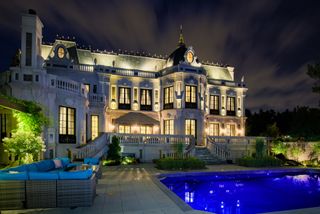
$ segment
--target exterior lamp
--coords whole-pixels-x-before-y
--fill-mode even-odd
[[[224,116],[226,115],[225,107],[222,107],[221,111],[221,115]]]
[[[115,100],[113,99],[112,99],[111,103],[111,107],[110,105],[111,109],[116,109],[116,107],[117,105]]]
[[[237,113],[238,117],[241,117],[241,108],[238,108]]]
[[[138,102],[135,100],[133,104],[133,110],[137,111],[139,106],[138,107]]]

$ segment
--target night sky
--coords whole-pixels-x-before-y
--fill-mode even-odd
[[[183,24],[183,32],[186,44],[193,47],[200,60],[214,62],[234,66],[237,82],[245,75],[245,81],[249,89],[246,102],[247,108],[252,110],[273,108],[277,110],[291,109],[299,105],[317,106],[320,99],[319,95],[312,93],[311,88],[314,81],[306,75],[307,66],[320,60],[320,1],[297,1],[259,0],[245,1],[240,0],[202,1],[150,1],[117,0],[111,1],[49,1],[45,0],[33,1],[20,1],[11,0],[0,2],[1,49],[0,71],[7,69],[16,50],[20,45],[20,13],[30,8],[34,8],[44,24],[44,42],[53,42],[57,34],[65,36],[74,36],[79,44],[102,50],[114,50],[143,51],[153,54],[169,55],[177,46],[180,24]]]

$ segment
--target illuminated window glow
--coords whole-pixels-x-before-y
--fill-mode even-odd
[[[99,117],[96,115],[91,115],[91,139],[94,140],[97,136],[98,138],[99,126]]]
[[[174,120],[170,119],[171,120],[164,120],[164,134],[169,135],[173,135],[174,133]]]

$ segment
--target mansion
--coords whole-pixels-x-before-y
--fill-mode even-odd
[[[16,98],[35,101],[42,107],[45,113],[52,121],[43,134],[47,148],[46,157],[66,156],[68,150],[94,140],[102,133],[152,134],[157,135],[193,135],[197,145],[204,145],[206,136],[245,136],[245,114],[244,100],[247,89],[243,81],[236,82],[234,78],[234,68],[220,65],[201,62],[198,58],[194,49],[186,44],[181,31],[177,46],[168,57],[149,56],[141,53],[96,51],[79,47],[74,40],[58,38],[51,44],[44,44],[42,32],[43,24],[33,9],[22,15],[21,36],[21,50],[14,64],[6,71],[0,73],[0,89],[2,93]],[[9,119],[10,115],[6,109],[0,107],[1,121],[1,138],[8,136],[10,131],[14,126],[10,123],[3,123],[4,119]]]

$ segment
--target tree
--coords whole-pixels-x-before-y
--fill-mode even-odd
[[[312,88],[313,92],[318,93],[320,94],[320,63],[316,63],[315,65],[308,65],[308,67],[307,74],[312,78],[316,80],[316,81],[313,86]]]
[[[267,126],[267,130],[266,132],[267,136],[272,137],[274,138],[279,137],[280,133],[278,126],[277,128],[277,124],[276,122],[271,125],[269,125]]]
[[[20,165],[21,164],[29,163],[33,162],[33,160],[37,159],[39,153],[43,151],[45,151],[45,146],[44,142],[40,136],[36,136],[34,133],[27,131],[22,130],[18,130],[18,131],[12,133],[12,137],[11,138],[7,138],[7,137],[3,139],[4,143],[4,147],[6,152],[15,157],[16,156]]]
[[[109,146],[109,148],[107,154],[107,159],[109,160],[113,160],[120,163],[121,156],[120,153],[121,149],[119,139],[117,136],[113,136],[112,138],[112,142]]]

